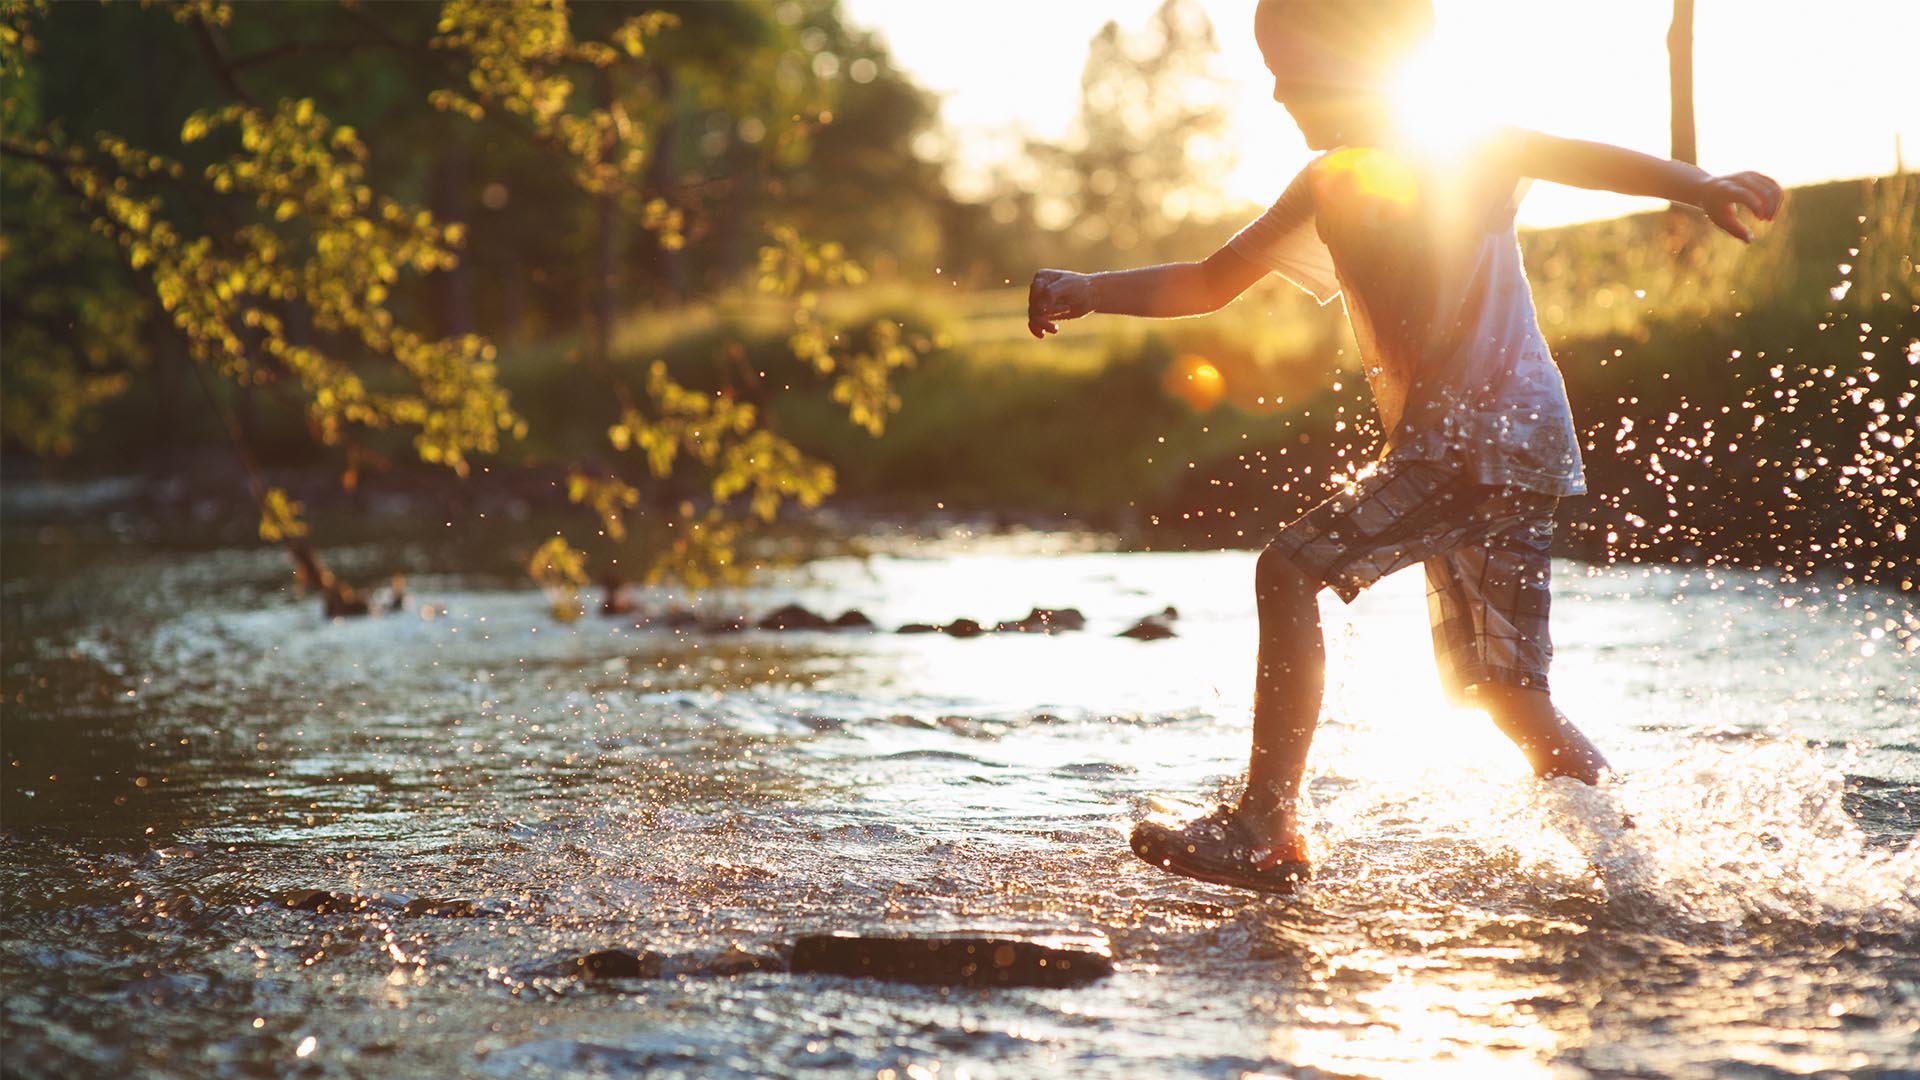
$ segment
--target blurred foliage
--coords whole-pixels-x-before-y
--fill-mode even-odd
[[[1081,79],[1081,102],[1073,136],[1063,145],[1032,144],[1040,171],[1038,190],[1041,224],[1064,229],[1073,246],[1076,266],[1136,265],[1193,257],[1191,245],[1172,242],[1189,217],[1217,217],[1224,208],[1218,201],[1219,182],[1233,166],[1226,135],[1228,85],[1215,73],[1218,50],[1209,18],[1194,0],[1163,0],[1145,29],[1129,33],[1110,20],[1092,39]]]
[[[697,583],[734,562],[729,552],[697,550],[738,537],[737,515],[769,521],[789,499],[811,506],[834,488],[832,468],[798,450],[726,382],[691,390],[659,363],[635,386],[606,361],[615,312],[650,301],[668,305],[754,276],[786,309],[789,345],[856,426],[877,435],[900,402],[888,378],[915,357],[894,326],[842,326],[817,311],[817,289],[859,279],[861,253],[899,251],[915,212],[930,239],[939,187],[909,147],[931,109],[871,39],[844,26],[832,0],[754,4],[593,4],[574,11],[558,0],[262,7],[223,3],[58,5],[10,0],[0,7],[0,92],[6,441],[41,454],[70,453],[87,439],[89,417],[148,369],[186,366],[218,379],[217,404],[246,444],[276,444],[258,419],[294,411],[312,439],[342,455],[349,487],[402,436],[418,460],[466,475],[475,456],[496,457],[528,428],[500,381],[495,337],[518,341],[586,324],[592,332],[563,364],[576,395],[618,405],[601,451],[616,458],[577,463],[567,493],[619,541],[633,513],[664,519],[638,538],[650,577],[676,572]],[[299,505],[255,481],[263,538],[299,537]],[[874,215],[875,192],[818,180],[842,174],[908,190]]]
[[[1920,183],[1898,176],[1794,189],[1782,218],[1746,247],[1683,214],[1660,212],[1522,234],[1543,325],[1564,373],[1585,449],[1590,494],[1562,504],[1562,549],[1593,561],[1727,564],[1898,584],[1910,580],[1920,517],[1920,283],[1913,266]],[[904,403],[877,444],[860,437],[820,398],[782,398],[768,404],[797,445],[834,465],[841,494],[887,506],[1076,518],[1123,528],[1141,524],[1154,545],[1257,544],[1375,456],[1381,434],[1342,313],[1271,279],[1212,317],[1174,321],[1090,319],[1041,344],[1025,333],[1024,289],[972,291],[891,285],[822,295],[821,307],[843,321],[889,323],[925,345],[921,361],[898,382]],[[785,342],[781,312],[725,299],[629,325],[620,336],[629,354],[664,358],[697,381],[697,366],[754,368],[775,383],[803,375]],[[514,383],[529,408],[559,407],[535,384]],[[1184,386],[1202,362],[1218,376],[1205,396]]]
[[[940,506],[1146,524],[1159,545],[1256,543],[1372,457],[1380,436],[1343,315],[1270,278],[1214,317],[1173,322],[1092,320],[1043,345],[1025,334],[1024,281],[1035,265],[1113,266],[1204,255],[1252,213],[1209,206],[1200,195],[1226,163],[1207,79],[1212,33],[1189,0],[1168,0],[1142,29],[1105,28],[1090,46],[1077,133],[1008,170],[978,204],[950,195],[933,155],[932,105],[829,0],[744,3],[354,5],[153,5],[0,5],[0,349],[0,427],[10,448],[123,462],[221,433],[228,416],[188,431],[181,372],[212,374],[221,406],[268,463],[311,464],[316,441],[342,462],[348,487],[392,461],[518,467],[518,492],[555,492],[600,525],[585,549],[619,575],[703,585],[738,574],[749,528],[836,494],[916,511]],[[1676,211],[1523,235],[1540,320],[1567,376],[1594,494],[1563,507],[1565,547],[1593,560],[1725,562],[1897,582],[1913,561],[1920,290],[1913,263],[1920,186],[1905,176],[1795,190],[1782,220],[1745,248]],[[573,612],[590,553],[557,536],[524,567]],[[299,504],[262,484],[261,532],[299,541]]]

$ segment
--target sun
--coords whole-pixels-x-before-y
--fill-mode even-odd
[[[1499,95],[1485,63],[1475,63],[1469,53],[1444,38],[1435,38],[1410,57],[1394,78],[1388,92],[1396,125],[1405,141],[1430,157],[1453,158],[1480,144],[1501,124]]]

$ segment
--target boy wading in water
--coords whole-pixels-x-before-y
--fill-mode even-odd
[[[1536,323],[1513,223],[1521,185],[1530,178],[1693,204],[1730,235],[1751,239],[1735,208],[1771,220],[1783,197],[1774,180],[1752,172],[1721,176],[1620,148],[1506,128],[1446,154],[1421,148],[1420,131],[1399,131],[1386,101],[1385,80],[1432,27],[1429,0],[1261,0],[1254,32],[1282,103],[1319,156],[1296,177],[1272,207],[1206,260],[1095,274],[1039,270],[1029,289],[1029,330],[1038,338],[1058,331],[1058,322],[1097,313],[1177,318],[1216,311],[1273,271],[1326,302],[1342,295],[1387,438],[1380,463],[1281,531],[1256,560],[1259,643],[1250,766],[1238,803],[1179,826],[1143,821],[1133,830],[1132,849],[1152,864],[1196,879],[1283,892],[1308,874],[1308,855],[1294,810],[1322,700],[1325,654],[1315,594],[1329,587],[1346,602],[1390,572],[1424,563],[1436,656],[1448,694],[1484,709],[1542,777],[1568,776],[1593,784],[1608,766],[1600,751],[1554,707],[1549,690],[1549,549],[1556,501],[1585,491],[1576,436],[1563,383]]]

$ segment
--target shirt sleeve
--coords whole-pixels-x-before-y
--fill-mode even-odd
[[[1340,288],[1330,252],[1317,233],[1310,167],[1300,173],[1267,211],[1232,237],[1226,245],[1239,256],[1280,275],[1324,304],[1339,296]]]

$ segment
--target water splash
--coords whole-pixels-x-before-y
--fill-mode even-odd
[[[1826,936],[1885,934],[1920,942],[1920,839],[1911,838],[1894,850],[1876,849],[1846,806],[1847,774],[1797,741],[1781,739],[1726,746],[1700,746],[1669,763],[1637,772],[1625,781],[1598,790],[1552,785],[1529,809],[1588,858],[1616,920],[1686,937],[1701,933],[1819,933]]]

